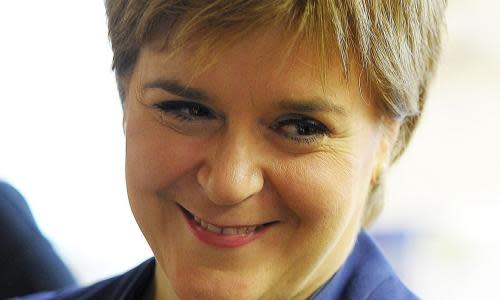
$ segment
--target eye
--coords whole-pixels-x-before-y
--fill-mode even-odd
[[[166,113],[169,117],[173,117],[178,120],[183,121],[193,121],[200,120],[215,119],[216,115],[212,111],[212,110],[203,105],[196,102],[184,101],[165,101],[154,105],[155,108],[159,109],[162,113]]]
[[[311,143],[323,136],[331,134],[331,131],[325,125],[318,121],[309,117],[298,115],[294,115],[278,120],[271,128],[280,134],[296,142],[307,143]]]

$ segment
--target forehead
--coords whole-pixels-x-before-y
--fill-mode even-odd
[[[249,96],[266,98],[301,97],[313,98],[320,97],[338,98],[337,96],[359,95],[364,94],[364,100],[368,100],[367,84],[359,81],[361,72],[356,63],[351,64],[349,77],[350,81],[346,80],[338,53],[331,53],[323,81],[321,75],[321,60],[316,50],[304,43],[292,44],[289,36],[278,29],[269,29],[258,31],[235,43],[227,45],[220,41],[211,52],[199,54],[197,47],[186,47],[176,51],[173,56],[167,47],[161,47],[159,42],[147,45],[141,49],[135,76],[143,83],[166,79],[179,81],[188,86],[200,87],[210,92],[233,91],[226,96],[238,97],[245,93]],[[353,103],[343,103],[350,106],[357,101],[347,101]],[[223,95],[213,95],[219,98]]]
[[[160,39],[143,47],[140,52],[139,60],[147,58],[151,63],[148,67],[156,69],[161,68],[163,62],[170,65],[173,63],[179,67],[187,66],[190,70],[188,75],[197,75],[208,69],[209,66],[217,65],[226,69],[236,69],[241,73],[248,71],[263,71],[267,74],[278,75],[282,78],[283,73],[290,73],[299,69],[303,76],[306,71],[309,77],[319,79],[320,71],[322,63],[317,52],[305,42],[295,41],[292,36],[279,27],[271,27],[253,32],[236,41],[232,37],[226,38],[222,36],[216,42],[206,41],[201,38],[193,37],[194,42],[179,46],[172,45]],[[329,56],[330,62],[328,69],[330,75],[337,75],[340,63],[336,52]],[[170,68],[163,71],[176,71]]]

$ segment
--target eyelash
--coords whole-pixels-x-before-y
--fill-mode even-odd
[[[154,105],[155,108],[159,110],[165,114],[169,114],[173,116],[178,120],[184,122],[189,122],[196,121],[196,119],[215,119],[216,117],[214,113],[208,108],[200,104],[195,102],[179,101],[165,101]],[[187,110],[187,112],[183,111],[181,110]]]
[[[283,132],[281,134],[295,142],[309,144],[316,142],[320,138],[324,136],[328,136],[330,133],[330,131],[325,125],[318,121],[308,117],[300,115],[289,115],[286,119],[282,118],[282,119],[278,121],[276,125],[271,126],[272,130],[278,131],[285,126],[294,126],[296,131],[300,132],[306,130],[305,134],[298,134],[298,136],[291,135]]]
[[[315,142],[320,138],[324,136],[328,136],[331,132],[325,125],[318,121],[308,117],[298,114],[292,114],[283,117],[270,127],[272,130],[296,143],[307,144],[311,144]],[[167,114],[172,116],[179,121],[184,122],[192,122],[202,120],[212,120],[218,118],[212,110],[201,104],[195,102],[183,101],[165,101],[156,104],[153,106],[163,114]],[[300,137],[294,136],[285,132],[281,132],[284,126],[290,126],[290,125],[294,126],[298,132],[301,131],[307,130],[306,134],[299,134]]]

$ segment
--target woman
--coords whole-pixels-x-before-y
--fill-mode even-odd
[[[125,274],[83,289],[73,289],[34,296],[61,299],[84,298],[123,299],[416,299],[397,277],[371,239],[362,229],[374,220],[382,206],[383,173],[403,152],[414,130],[425,102],[427,89],[440,49],[440,32],[443,26],[444,1],[226,1],[163,1],[107,0],[106,4],[118,86],[124,111],[123,126],[126,139],[126,172],[128,195],[133,213],[155,257]]]

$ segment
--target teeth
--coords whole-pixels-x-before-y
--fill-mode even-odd
[[[207,230],[214,233],[221,234],[222,230],[222,228],[220,228],[211,224],[208,224],[207,226]]]
[[[228,227],[222,228],[206,222],[194,215],[193,214],[195,222],[197,223],[203,228],[209,231],[217,234],[228,235],[246,234],[251,233],[262,227],[261,225],[257,226],[241,227],[235,228],[237,227]]]
[[[225,235],[234,235],[238,234],[239,229],[235,228],[225,228],[222,230],[222,234]]]
[[[208,225],[207,223],[202,220],[201,219],[200,224],[203,228],[207,229]]]

